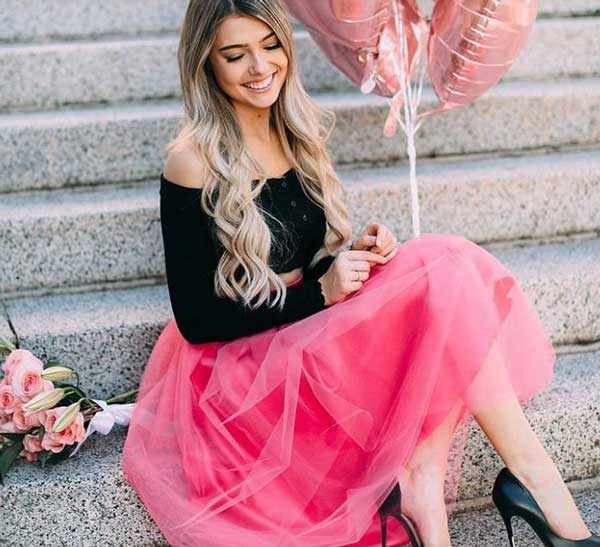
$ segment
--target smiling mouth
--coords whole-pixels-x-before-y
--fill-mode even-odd
[[[261,82],[257,82],[257,83],[251,86],[250,84],[241,84],[245,87],[250,89],[259,91],[262,90],[267,89],[271,85],[274,80],[274,75],[275,77],[276,72],[275,72],[271,74],[271,75]]]

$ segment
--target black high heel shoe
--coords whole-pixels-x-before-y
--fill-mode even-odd
[[[515,546],[511,522],[512,516],[520,516],[529,524],[546,547],[600,547],[600,536],[593,534],[586,539],[575,540],[564,538],[553,532],[543,512],[528,489],[518,480],[508,468],[504,467],[499,473],[493,486],[492,497],[493,501],[501,515],[507,530],[511,547]]]
[[[381,523],[381,527],[382,547],[387,547],[387,516],[394,516],[404,527],[407,531],[413,547],[423,547],[415,525],[411,519],[407,516],[402,514],[401,509],[401,492],[399,483],[397,482],[379,508],[378,511]]]

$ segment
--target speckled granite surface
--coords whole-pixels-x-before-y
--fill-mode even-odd
[[[187,4],[186,0],[129,0],[125,2],[118,0],[105,0],[101,3],[91,1],[73,0],[44,0],[42,17],[40,11],[40,5],[35,2],[23,2],[19,0],[3,0],[0,16],[0,41],[22,40],[52,41],[58,38],[89,37],[117,34],[135,35],[139,33],[153,33],[178,29]]]
[[[9,48],[0,49],[0,77],[5,83],[0,100],[0,109],[47,108],[67,104],[130,100],[142,96],[148,99],[181,97],[177,65],[178,34],[174,32],[166,34],[123,38],[112,40],[99,40],[37,44],[24,44]],[[525,48],[502,80],[525,79],[533,80],[555,78],[593,76],[600,74],[600,58],[594,54],[600,47],[600,17],[541,19],[533,28]],[[294,35],[302,82],[309,92],[332,90],[351,90],[354,84],[330,63],[321,53],[317,45],[306,31],[300,30]],[[34,81],[28,76],[33,73],[39,75]],[[141,22],[150,25],[155,21],[148,20]],[[95,74],[102,74],[103,78],[95,78]],[[560,33],[562,40],[555,40]],[[166,17],[161,23],[168,24]],[[136,16],[135,23],[141,24]]]
[[[20,189],[24,185],[30,188],[44,188],[105,181],[131,181],[155,176],[163,166],[165,145],[172,137],[183,113],[180,101],[163,101],[129,102],[86,108],[79,107],[45,112],[11,113],[0,116],[0,169],[3,173],[0,191]],[[417,134],[416,144],[420,158],[472,153],[501,152],[505,153],[545,147],[584,146],[600,141],[600,78],[585,78],[537,82],[507,82],[494,87],[470,106],[430,117]],[[318,103],[336,114],[336,125],[327,144],[333,159],[339,165],[366,162],[388,162],[407,157],[401,134],[391,139],[383,137],[382,128],[389,111],[387,99],[374,95],[362,95],[359,91],[347,92],[313,93]],[[435,104],[433,93],[425,90],[421,107],[426,110]]]
[[[449,526],[452,543],[455,547],[479,547],[483,546],[496,547],[510,547],[507,533],[499,512],[494,506],[486,509],[470,513],[454,514],[449,520]],[[575,501],[590,532],[600,534],[600,489],[573,494]],[[517,516],[512,521],[515,542],[518,547],[540,547],[542,544],[528,524]]]

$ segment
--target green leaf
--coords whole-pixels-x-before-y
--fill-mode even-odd
[[[4,478],[12,464],[17,458],[23,449],[23,444],[22,440],[11,445],[4,447],[0,452],[0,484],[4,485]]]
[[[50,464],[55,464],[68,458],[71,453],[75,448],[77,443],[72,444],[74,445],[66,445],[61,452],[55,453],[51,453],[46,462]]]
[[[47,450],[43,450],[43,451],[38,452],[38,460],[40,463],[42,468],[45,468],[47,459],[48,459],[51,453],[51,452]]]
[[[10,353],[12,351],[18,348],[11,341],[4,337],[0,335],[0,354],[6,353]]]
[[[78,387],[71,384],[60,382],[55,383],[55,387],[68,388],[71,392],[64,396],[59,402],[57,406],[66,406],[77,401],[82,398],[89,398],[87,394],[83,390]]]
[[[27,433],[2,433],[1,435],[13,441],[17,441],[17,442],[22,440],[26,434]]]
[[[63,363],[56,358],[52,357],[50,357],[47,361],[43,367],[44,369],[48,368],[52,366],[63,366]]]

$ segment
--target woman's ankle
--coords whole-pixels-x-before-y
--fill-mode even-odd
[[[532,488],[539,489],[558,480],[562,481],[561,475],[553,461],[548,456],[540,459],[512,463],[507,465],[510,471],[528,488]]]
[[[438,464],[427,462],[413,462],[406,466],[406,476],[408,481],[415,482],[426,480],[443,484],[446,473],[446,466],[443,464]]]
[[[402,504],[407,508],[409,513],[413,513],[413,511],[430,509],[435,506],[440,511],[445,511],[444,490],[444,479],[439,470],[432,467],[420,467],[416,469],[407,470],[403,477],[399,479],[402,491]]]

